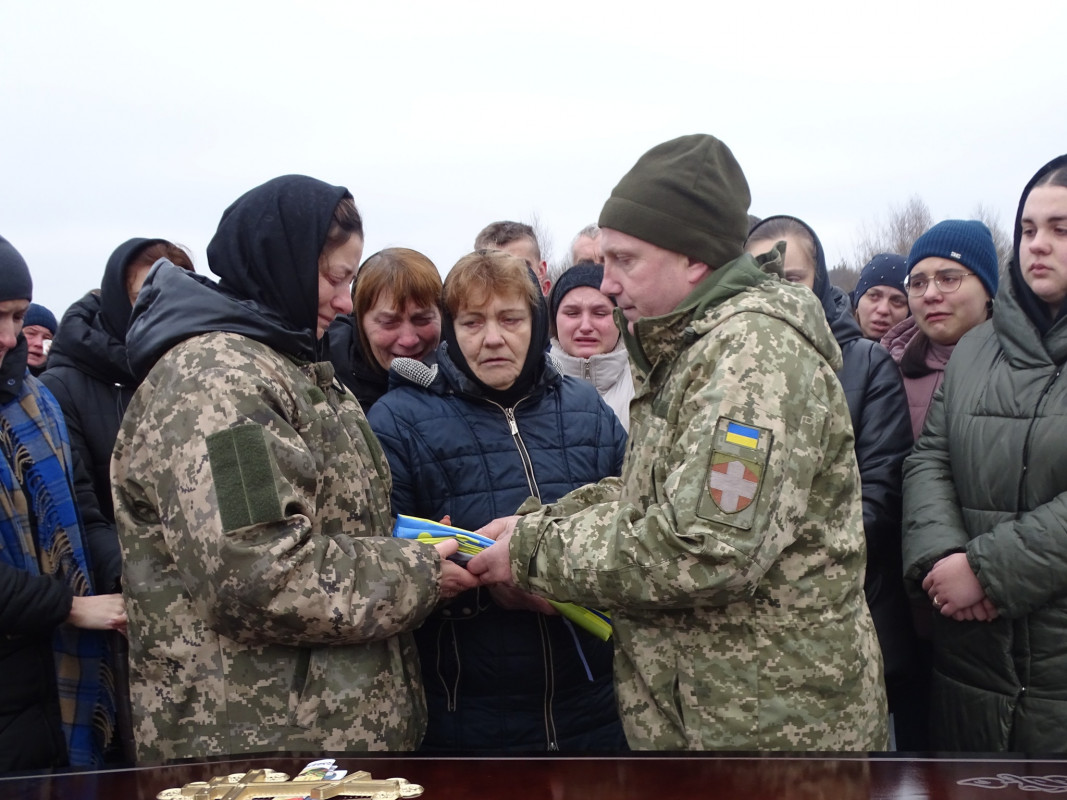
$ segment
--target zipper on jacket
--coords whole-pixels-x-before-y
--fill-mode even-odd
[[[554,665],[552,647],[545,615],[538,613],[537,615],[542,644],[545,673],[544,716],[546,743],[546,747],[549,752],[559,751],[559,747],[553,713],[554,691]]]
[[[1023,513],[1023,498],[1025,494],[1026,478],[1030,472],[1030,446],[1033,441],[1034,431],[1041,409],[1041,405],[1047,400],[1052,387],[1063,371],[1062,367],[1057,369],[1046,383],[1034,406],[1034,415],[1030,421],[1030,425],[1026,427],[1026,436],[1023,440],[1022,451],[1022,467],[1019,471],[1019,484],[1016,494],[1015,506],[1019,514]],[[1019,675],[1020,688],[1016,696],[1019,701],[1026,696],[1026,688],[1031,682],[1031,668],[1030,631],[1028,623],[1024,629],[1026,639],[1025,646],[1018,653],[1013,643],[1012,659],[1015,663],[1015,672],[1020,673],[1019,657],[1026,659],[1021,669],[1025,670],[1025,676]],[[1012,637],[1014,642],[1018,640],[1018,634]]]
[[[1054,384],[1061,375],[1062,368],[1058,368],[1043,388],[1035,406],[1034,414],[1027,429],[1022,457],[1022,462],[1017,494],[1016,508],[1022,510],[1024,497],[1024,489],[1028,472],[1031,444],[1034,427],[1038,421],[1041,408]]]
[[[534,472],[531,458],[519,432],[515,412],[518,405],[527,398],[523,397],[511,408],[506,408],[492,401],[488,401],[502,410],[505,416],[512,437],[520,457],[527,480],[530,494],[541,501],[539,490]]]
[[[553,652],[545,615],[538,613],[537,615],[542,644],[543,660],[545,673],[544,708],[544,720],[547,752],[559,752],[558,736],[555,725],[553,708],[555,683]],[[524,468],[530,493],[540,501],[542,500],[537,483],[530,456],[518,428],[515,410],[525,397],[518,401],[511,408],[506,408],[494,402],[503,411]]]

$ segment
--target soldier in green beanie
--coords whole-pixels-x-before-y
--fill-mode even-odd
[[[842,358],[814,294],[779,280],[781,252],[756,259],[742,252],[748,228],[749,189],[731,150],[711,135],[691,135],[664,143],[647,152],[615,187],[599,218],[604,265],[603,292],[616,298],[616,318],[630,356],[636,392],[630,407],[631,443],[621,477],[581,488],[546,507],[530,499],[515,516],[495,521],[481,531],[498,541],[468,565],[483,583],[509,583],[542,596],[608,610],[614,624],[616,689],[627,738],[633,749],[868,751],[887,747],[887,717],[881,656],[862,588],[866,560],[858,475],[846,398],[834,373]]]

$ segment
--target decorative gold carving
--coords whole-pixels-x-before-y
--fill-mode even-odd
[[[288,774],[257,768],[246,773],[238,773],[214,778],[208,782],[192,782],[180,788],[164,790],[157,794],[157,800],[291,800],[301,800],[306,797],[312,800],[329,800],[333,798],[368,798],[372,800],[398,800],[420,796],[424,790],[422,786],[410,783],[402,778],[374,780],[369,772],[359,771],[338,780],[290,780]]]

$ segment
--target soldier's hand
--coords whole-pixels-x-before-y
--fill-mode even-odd
[[[519,518],[518,514],[506,517],[498,518],[473,532],[490,539],[497,540],[505,533],[509,535],[512,533]]]
[[[478,580],[464,568],[446,559],[458,550],[458,541],[451,539],[433,545],[441,557],[442,570],[439,585],[439,591],[442,598],[448,599],[456,596],[466,590],[476,588],[479,584]]]
[[[510,564],[510,550],[509,546],[513,531],[509,529],[506,533],[501,534],[494,544],[490,546],[472,558],[467,566],[469,571],[476,576],[482,585],[499,584],[514,585]]]

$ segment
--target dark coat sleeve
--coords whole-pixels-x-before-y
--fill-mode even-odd
[[[936,392],[927,415],[922,434],[904,465],[903,538],[903,567],[909,594],[919,602],[927,597],[921,587],[922,580],[937,561],[950,553],[966,551],[969,538],[964,522],[950,463],[945,397],[946,386],[942,385]]]
[[[120,424],[134,389],[127,387],[120,387],[91,377],[69,366],[63,365],[47,369],[39,379],[53,395],[59,404],[66,422],[72,450],[81,461],[85,468],[96,496],[96,505],[107,521],[112,522],[114,518],[110,481],[110,469],[111,457]]]
[[[99,394],[92,390],[91,381],[69,367],[63,366],[44,371],[39,379],[53,395],[62,410],[70,441],[73,463],[75,500],[82,520],[84,534],[92,565],[93,590],[96,595],[120,591],[121,555],[116,529],[111,519],[110,484],[104,477],[103,456],[94,457],[94,448],[82,414],[82,404],[90,404],[99,400]],[[116,410],[114,430],[103,431],[104,414],[97,415],[96,447],[102,452],[111,453],[105,442],[113,442],[119,416]],[[100,492],[107,492],[107,499],[102,503]],[[101,461],[100,467],[96,466],[97,459]]]
[[[72,369],[64,367],[47,370],[40,376],[40,380],[55,398],[62,410],[70,441],[70,446],[76,462],[80,461],[84,468],[93,488],[98,488],[93,482],[93,455],[78,404],[87,402],[89,394],[85,386],[79,387],[76,383],[84,383],[84,379]],[[81,398],[75,398],[79,393]]]
[[[106,519],[100,508],[91,476],[78,451],[72,449],[75,497],[82,522],[84,536],[91,563],[94,594],[120,593],[122,565],[120,546],[115,525]]]
[[[863,518],[867,555],[864,589],[881,645],[887,676],[899,675],[911,667],[913,645],[913,627],[904,584],[902,558],[902,465],[912,446],[912,436],[907,398],[898,368],[884,347],[866,340],[859,340],[847,352],[844,368],[852,370],[852,382],[843,376],[855,438],[855,450],[861,479]]]
[[[892,564],[894,577],[901,574],[902,465],[913,445],[907,399],[899,371],[886,350],[877,344],[869,349],[869,360],[866,366],[867,379],[861,407],[852,416],[856,440],[855,449],[861,478],[863,514],[869,564]]]
[[[73,600],[73,591],[56,578],[48,575],[34,575],[11,565],[0,562],[0,633],[7,635],[38,635],[50,631],[66,620],[70,613]]]

